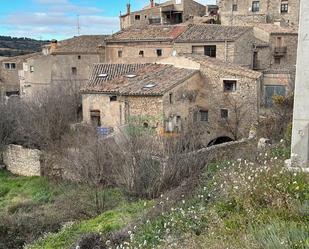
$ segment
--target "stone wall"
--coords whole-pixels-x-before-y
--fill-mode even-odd
[[[14,174],[25,176],[40,176],[41,174],[41,151],[33,149],[28,149],[18,145],[8,145],[5,150],[3,154],[3,162],[6,166],[8,170]]]

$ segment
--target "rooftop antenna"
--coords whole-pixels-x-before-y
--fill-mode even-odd
[[[80,23],[80,16],[81,15],[77,14],[77,33],[79,37],[80,33],[80,28],[81,30]]]

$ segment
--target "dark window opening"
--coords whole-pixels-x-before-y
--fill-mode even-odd
[[[228,118],[229,114],[228,109],[222,109],[220,110],[221,118],[225,119]]]
[[[236,90],[237,85],[237,81],[235,80],[224,80],[223,82],[224,92],[235,92]]]
[[[109,99],[110,97],[110,102],[118,101],[117,100],[117,96],[110,96]]]
[[[162,56],[162,49],[157,49],[156,52],[157,56],[160,57]]]
[[[135,20],[140,20],[140,15],[135,15]]]
[[[252,12],[259,12],[260,8],[260,2],[258,1],[253,1],[252,4]]]
[[[145,19],[147,19],[147,15],[145,15]]]
[[[238,5],[237,4],[233,4],[232,9],[232,11],[237,11],[238,9]]]
[[[281,6],[281,13],[288,13],[288,3],[282,3]]]
[[[16,64],[14,63],[5,63],[4,66],[5,69],[12,69],[10,70],[16,69]]]
[[[98,110],[93,110],[91,111],[90,112],[90,120],[92,125],[96,127],[102,126],[101,125],[100,111]]]
[[[76,67],[72,67],[71,69],[72,73],[72,75],[77,75],[77,68]]]
[[[118,58],[121,58],[122,56],[122,50],[118,50]]]
[[[144,128],[149,128],[149,124],[146,122],[144,122],[143,125]]]
[[[207,122],[208,120],[208,111],[204,110],[200,110],[199,112],[200,116],[200,121]]]
[[[173,102],[173,96],[171,92],[169,95],[169,103],[172,104]]]
[[[279,58],[275,58],[274,60],[275,64],[279,65],[281,63],[281,59]]]
[[[78,60],[82,59],[81,58],[81,55],[78,55]]]
[[[276,96],[286,96],[286,88],[285,86],[277,85],[265,85],[264,90],[264,102],[266,107],[271,107],[273,104],[273,97]]]
[[[211,57],[216,57],[216,45],[208,45],[210,46],[205,46],[204,49],[204,55]]]
[[[139,55],[140,57],[144,57],[144,51],[140,50],[142,51],[139,51]]]

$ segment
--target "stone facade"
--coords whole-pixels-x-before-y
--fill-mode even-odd
[[[67,83],[67,82],[75,84],[78,88],[86,83],[89,79],[91,71],[92,65],[96,63],[104,62],[105,58],[105,48],[103,45],[106,36],[80,36],[59,42],[54,41],[49,45],[44,46],[41,53],[34,57],[25,60],[21,71],[20,86],[21,96],[26,99],[30,99],[34,96],[41,90],[55,83]]]
[[[120,15],[120,25],[121,29],[125,29],[131,27],[137,27],[154,24],[156,25],[161,24],[177,24],[182,23],[186,21],[195,16],[200,17],[204,16],[206,13],[206,6],[198,3],[193,0],[174,0],[159,4],[154,2],[154,0],[151,0],[149,5],[142,9],[137,11],[131,12],[130,4],[127,5],[127,13],[124,15]]]
[[[272,23],[278,21],[283,21],[291,25],[297,26],[299,21],[299,0],[257,0],[259,1],[251,0],[244,0],[240,1],[236,0],[219,0],[219,6],[221,21],[223,25],[250,25],[260,23]]]
[[[7,170],[8,170],[14,174],[25,176],[40,176],[41,174],[41,151],[33,149],[28,149],[21,146],[15,145],[11,145],[7,146],[3,154],[3,162],[6,166]]]

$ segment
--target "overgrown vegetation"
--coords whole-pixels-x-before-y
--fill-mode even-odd
[[[250,162],[243,160],[219,162],[209,165],[204,173],[201,185],[195,196],[190,199],[183,199],[182,203],[172,208],[170,212],[164,213],[156,219],[140,227],[132,234],[131,240],[122,244],[130,248],[151,248],[155,247],[164,248],[252,248],[291,248],[304,249],[309,247],[309,176],[304,173],[288,172],[284,169],[285,149],[281,144],[277,149],[258,155],[257,161]],[[280,157],[277,156],[280,151]]]
[[[13,249],[22,248],[25,243],[30,243],[44,235],[45,233],[58,231],[64,224],[74,222],[96,216],[96,208],[93,204],[93,197],[91,189],[88,185],[68,183],[56,184],[39,177],[19,177],[2,170],[0,174],[0,248],[8,248]],[[98,194],[104,197],[104,208],[101,212],[119,207],[126,207],[128,202],[120,190],[107,188],[98,193]]]

